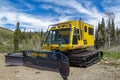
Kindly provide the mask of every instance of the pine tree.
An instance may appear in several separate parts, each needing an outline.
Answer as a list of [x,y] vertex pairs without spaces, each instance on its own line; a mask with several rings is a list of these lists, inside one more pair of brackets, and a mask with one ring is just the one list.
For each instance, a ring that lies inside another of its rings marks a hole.
[[101,25],[101,32],[103,43],[103,47],[104,45],[106,40],[106,36],[105,27],[105,23],[104,18],[102,18]]
[[99,21],[98,24],[98,31],[101,31],[101,25]]
[[107,40],[108,38],[107,42],[108,40],[108,45],[109,47],[114,44],[114,41],[113,41],[115,38],[115,26],[114,22],[115,16],[113,12],[106,12],[106,15],[108,19],[107,32],[108,30],[107,35]]
[[99,42],[100,44],[101,35],[101,25],[99,21],[98,26],[97,35],[96,35],[98,39],[97,45],[98,43],[98,49],[100,46]]
[[116,27],[115,34],[115,38],[116,42],[115,40],[116,44],[118,44],[119,39],[118,41],[119,37],[119,29],[120,28]]
[[103,40],[102,31],[102,27],[100,21],[98,24],[98,32],[97,30],[98,34],[98,45],[99,47],[103,46]]
[[30,30],[29,35],[30,40],[32,37],[32,32]]
[[96,28],[95,35],[95,43],[96,49],[100,48],[102,40],[101,29],[101,25],[99,21],[98,24],[98,28]]
[[111,28],[111,33],[110,31],[111,35],[111,40],[114,45],[115,40],[114,42],[115,38],[115,28],[114,19],[112,19]]
[[111,37],[110,39],[111,33],[110,35],[111,29],[110,19],[109,18],[107,29],[107,35],[108,45],[110,48],[111,42]]
[[25,30],[26,30],[25,27],[23,32],[21,32],[21,41],[24,40],[28,39],[27,38],[27,36]]
[[99,48],[99,44],[98,35],[98,29],[96,27],[95,34],[95,46],[97,50]]
[[19,46],[21,38],[21,31],[19,27],[20,23],[18,21],[16,25],[17,27],[14,33],[14,52],[17,52],[19,50]]
[[116,31],[116,37],[118,37],[119,33],[119,28],[117,26]]

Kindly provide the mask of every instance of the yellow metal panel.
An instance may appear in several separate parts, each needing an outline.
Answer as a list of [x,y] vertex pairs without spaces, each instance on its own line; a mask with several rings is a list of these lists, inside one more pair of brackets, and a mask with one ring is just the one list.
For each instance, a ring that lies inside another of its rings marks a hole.
[[[66,23],[67,22],[59,23],[58,22],[59,26],[60,27],[52,28],[51,29],[51,30],[55,30],[59,29],[70,28],[71,27],[72,29],[71,33],[70,34],[70,43],[68,44],[59,44],[61,45],[57,44],[51,44],[47,45],[45,44],[42,46],[46,49],[53,50],[55,50],[53,49],[63,51],[72,49],[81,48],[85,48],[90,46],[94,46],[94,35],[89,35],[89,31],[88,33],[89,30],[88,29],[89,27],[93,29],[94,29],[94,26],[91,25],[87,23],[84,23],[81,19],[80,21],[76,20],[71,20],[73,21],[66,21],[68,22]],[[82,29],[82,34],[80,34],[81,38],[80,36],[80,40],[78,40],[78,44],[74,45],[72,44],[74,31],[74,27],[75,28],[79,29],[79,33]],[[71,23],[72,26],[65,25],[67,26],[64,27],[61,26],[59,25],[66,24],[69,23]],[[84,31],[84,26],[87,26],[87,32]],[[84,44],[85,39],[87,42],[87,44]],[[65,32],[64,34],[66,34]]]

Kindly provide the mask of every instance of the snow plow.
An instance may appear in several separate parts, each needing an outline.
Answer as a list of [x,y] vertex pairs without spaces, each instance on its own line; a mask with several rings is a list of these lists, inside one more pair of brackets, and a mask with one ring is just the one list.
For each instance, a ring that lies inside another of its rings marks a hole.
[[52,25],[50,25],[51,27],[48,31],[42,45],[43,49],[46,49],[46,51],[39,51],[27,50],[16,53],[9,53],[6,55],[5,56],[5,63],[8,65],[21,65],[29,67],[31,67],[39,69],[47,69],[49,68],[53,70],[51,71],[57,70],[58,73],[59,71],[61,75],[64,80],[68,80],[67,79],[69,75],[70,70],[70,66],[76,67],[87,67],[93,64],[98,62],[103,56],[103,52],[102,51],[92,50],[87,49],[93,47],[94,47],[94,26],[91,25],[82,21],[83,20],[71,20],[73,21],[68,21]]
[[50,51],[44,52],[43,50],[42,52],[38,51],[26,50],[27,51],[23,51],[16,53],[9,53],[6,55],[5,56],[5,61],[6,65],[19,66],[24,66],[33,68],[45,70],[50,70],[51,72],[51,70],[56,72],[60,72],[61,76],[65,79],[67,75],[68,77],[69,73],[69,61],[67,57],[61,53],[60,52]]

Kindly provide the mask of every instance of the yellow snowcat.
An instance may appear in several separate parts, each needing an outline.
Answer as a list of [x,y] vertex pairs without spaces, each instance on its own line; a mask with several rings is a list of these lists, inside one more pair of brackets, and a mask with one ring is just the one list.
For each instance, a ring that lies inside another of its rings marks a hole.
[[39,69],[44,69],[48,68],[53,70],[54,69],[60,72],[61,75],[64,80],[67,80],[67,78],[69,75],[70,70],[69,68],[70,66],[81,67],[86,67],[91,65],[97,62],[102,58],[104,52],[95,50],[90,50],[91,47],[94,47],[94,26],[84,22],[80,19],[81,20],[73,20],[60,23],[56,24],[50,25],[50,30],[49,28],[47,32],[45,35],[44,40],[42,45],[43,49],[47,49],[43,51],[38,51],[28,50],[22,51],[18,53],[9,53],[6,55],[5,56],[5,63],[8,65],[23,65],[29,67],[31,67]]

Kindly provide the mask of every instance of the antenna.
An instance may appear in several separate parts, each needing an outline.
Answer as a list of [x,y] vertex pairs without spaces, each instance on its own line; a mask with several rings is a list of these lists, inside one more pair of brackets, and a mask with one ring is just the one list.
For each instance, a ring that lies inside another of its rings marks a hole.
[[79,21],[83,19],[81,18],[80,18]]

